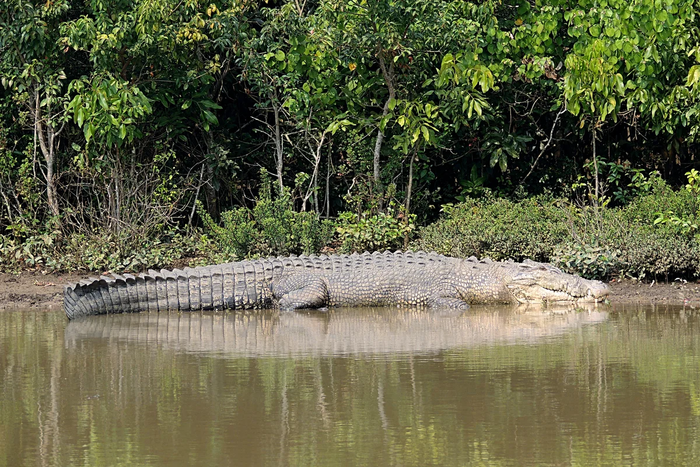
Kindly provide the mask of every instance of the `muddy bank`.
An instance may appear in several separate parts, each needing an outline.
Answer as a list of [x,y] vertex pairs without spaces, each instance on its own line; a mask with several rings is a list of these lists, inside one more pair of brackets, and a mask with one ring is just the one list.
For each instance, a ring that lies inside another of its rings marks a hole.
[[24,309],[39,308],[52,310],[63,308],[63,287],[68,283],[95,276],[95,274],[43,274],[39,272],[24,272],[18,275],[6,274],[0,274],[0,310],[7,309]]
[[[37,308],[53,310],[62,308],[63,288],[68,283],[95,276],[95,274],[43,274],[39,272],[25,272],[19,275],[0,274],[0,310],[7,309],[26,309]],[[641,283],[630,281],[613,281],[609,284],[612,292],[609,301],[619,303],[629,303],[633,302],[646,303],[688,305],[694,307],[700,307],[700,284],[693,282],[684,283],[680,282],[668,283]]]

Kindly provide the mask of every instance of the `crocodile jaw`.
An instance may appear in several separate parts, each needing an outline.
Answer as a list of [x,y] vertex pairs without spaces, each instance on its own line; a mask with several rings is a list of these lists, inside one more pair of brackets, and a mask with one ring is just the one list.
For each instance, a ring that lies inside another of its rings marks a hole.
[[521,303],[546,303],[553,302],[557,303],[568,302],[587,302],[594,303],[606,300],[610,292],[609,287],[601,281],[584,279],[578,276],[571,275],[551,268],[547,270],[534,271],[517,275],[505,284],[516,300]]

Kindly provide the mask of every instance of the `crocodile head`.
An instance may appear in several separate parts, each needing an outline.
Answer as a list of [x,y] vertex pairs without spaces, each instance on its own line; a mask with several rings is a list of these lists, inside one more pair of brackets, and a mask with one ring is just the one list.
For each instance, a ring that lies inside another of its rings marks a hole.
[[578,276],[566,273],[555,267],[548,264],[526,261],[514,267],[511,274],[506,274],[505,285],[516,300],[521,303],[548,302],[600,302],[605,300],[609,294],[609,289],[607,285],[600,281],[584,279]]

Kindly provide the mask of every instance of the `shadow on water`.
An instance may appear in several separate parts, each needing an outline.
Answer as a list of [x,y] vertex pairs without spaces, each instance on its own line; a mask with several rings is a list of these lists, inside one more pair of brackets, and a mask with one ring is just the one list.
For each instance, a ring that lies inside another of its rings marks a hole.
[[326,313],[143,314],[102,316],[68,323],[59,312],[13,312],[0,314],[0,467],[24,465],[169,465],[416,465],[698,465],[700,450],[700,316],[692,309],[628,305],[578,310],[475,308],[464,314],[396,309],[333,310]]
[[271,311],[250,314],[234,313],[152,313],[104,315],[69,322],[64,333],[67,347],[78,345],[82,339],[105,339],[157,345],[180,351],[214,353],[236,356],[329,356],[350,354],[427,353],[462,347],[515,343],[532,343],[541,338],[558,335],[587,324],[599,323],[607,319],[607,312],[592,307],[588,310],[545,310],[537,308],[481,307],[462,313],[446,310],[366,308],[334,309],[328,312],[282,313]]

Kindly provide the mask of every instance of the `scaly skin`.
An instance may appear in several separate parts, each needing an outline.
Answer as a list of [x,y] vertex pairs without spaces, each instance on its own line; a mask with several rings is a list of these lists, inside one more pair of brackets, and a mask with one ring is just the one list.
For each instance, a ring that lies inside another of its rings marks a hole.
[[607,297],[608,289],[605,284],[564,273],[551,265],[527,261],[523,263],[480,261],[473,258],[459,259],[426,252],[386,253],[288,257],[230,263],[203,267],[155,271],[136,276],[128,275],[91,279],[67,286],[64,293],[65,310],[68,318],[108,313],[177,310],[185,311],[264,308],[278,307],[283,310],[345,306],[400,306],[468,308],[468,304],[601,301]]

